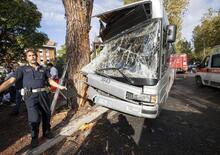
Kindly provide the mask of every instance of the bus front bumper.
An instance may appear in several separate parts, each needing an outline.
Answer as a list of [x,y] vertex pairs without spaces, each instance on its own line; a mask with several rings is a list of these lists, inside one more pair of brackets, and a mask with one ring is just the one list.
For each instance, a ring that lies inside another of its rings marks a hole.
[[89,86],[88,93],[88,98],[94,102],[95,104],[103,106],[109,108],[113,110],[119,111],[124,113],[139,117],[150,118],[156,118],[158,114],[158,104],[154,105],[156,106],[151,106],[135,104],[130,102],[115,98],[109,97],[110,96],[105,96],[96,91],[94,88],[90,87]]

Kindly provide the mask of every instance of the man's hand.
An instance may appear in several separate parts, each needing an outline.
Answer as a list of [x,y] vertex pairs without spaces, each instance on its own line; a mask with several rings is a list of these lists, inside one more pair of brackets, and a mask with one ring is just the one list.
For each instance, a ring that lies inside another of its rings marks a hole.
[[66,90],[68,89],[64,86],[59,85],[59,87],[58,88],[62,90]]
[[68,89],[64,86],[62,86],[56,83],[54,80],[50,79],[49,78],[49,83],[50,85],[62,90],[66,90]]

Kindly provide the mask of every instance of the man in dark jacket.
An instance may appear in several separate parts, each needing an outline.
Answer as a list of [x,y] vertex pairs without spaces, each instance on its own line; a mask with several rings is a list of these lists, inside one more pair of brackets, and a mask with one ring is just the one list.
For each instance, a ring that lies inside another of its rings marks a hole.
[[40,116],[42,116],[42,126],[43,136],[47,138],[52,138],[53,136],[50,130],[50,122],[51,114],[49,104],[46,83],[48,80],[49,84],[62,90],[67,88],[58,84],[50,78],[51,76],[47,69],[42,66],[38,65],[37,60],[37,56],[34,50],[29,50],[27,51],[26,52],[26,59],[28,63],[29,64],[18,68],[15,72],[13,76],[6,81],[0,85],[0,93],[8,88],[14,83],[21,80],[23,81],[23,84],[21,94],[24,95],[24,101],[25,101],[28,113],[28,119],[31,130],[32,141],[31,142],[31,146],[34,147],[38,146],[38,137],[40,121]]

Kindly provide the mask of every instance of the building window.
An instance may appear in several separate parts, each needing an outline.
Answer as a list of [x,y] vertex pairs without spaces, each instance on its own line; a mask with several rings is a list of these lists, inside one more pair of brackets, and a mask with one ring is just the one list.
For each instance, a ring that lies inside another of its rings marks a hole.
[[50,61],[50,58],[49,57],[45,58],[47,59],[47,63],[51,62]]
[[39,53],[41,57],[43,54],[43,50],[41,49],[39,49]]
[[46,56],[49,56],[49,51],[50,50],[46,49]]

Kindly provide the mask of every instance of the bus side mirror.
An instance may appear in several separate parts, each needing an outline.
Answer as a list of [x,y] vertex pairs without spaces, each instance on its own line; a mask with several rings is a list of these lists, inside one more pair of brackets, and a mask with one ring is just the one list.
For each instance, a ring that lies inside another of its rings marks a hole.
[[167,41],[168,43],[172,43],[175,42],[176,39],[177,27],[176,25],[168,25],[167,28]]

